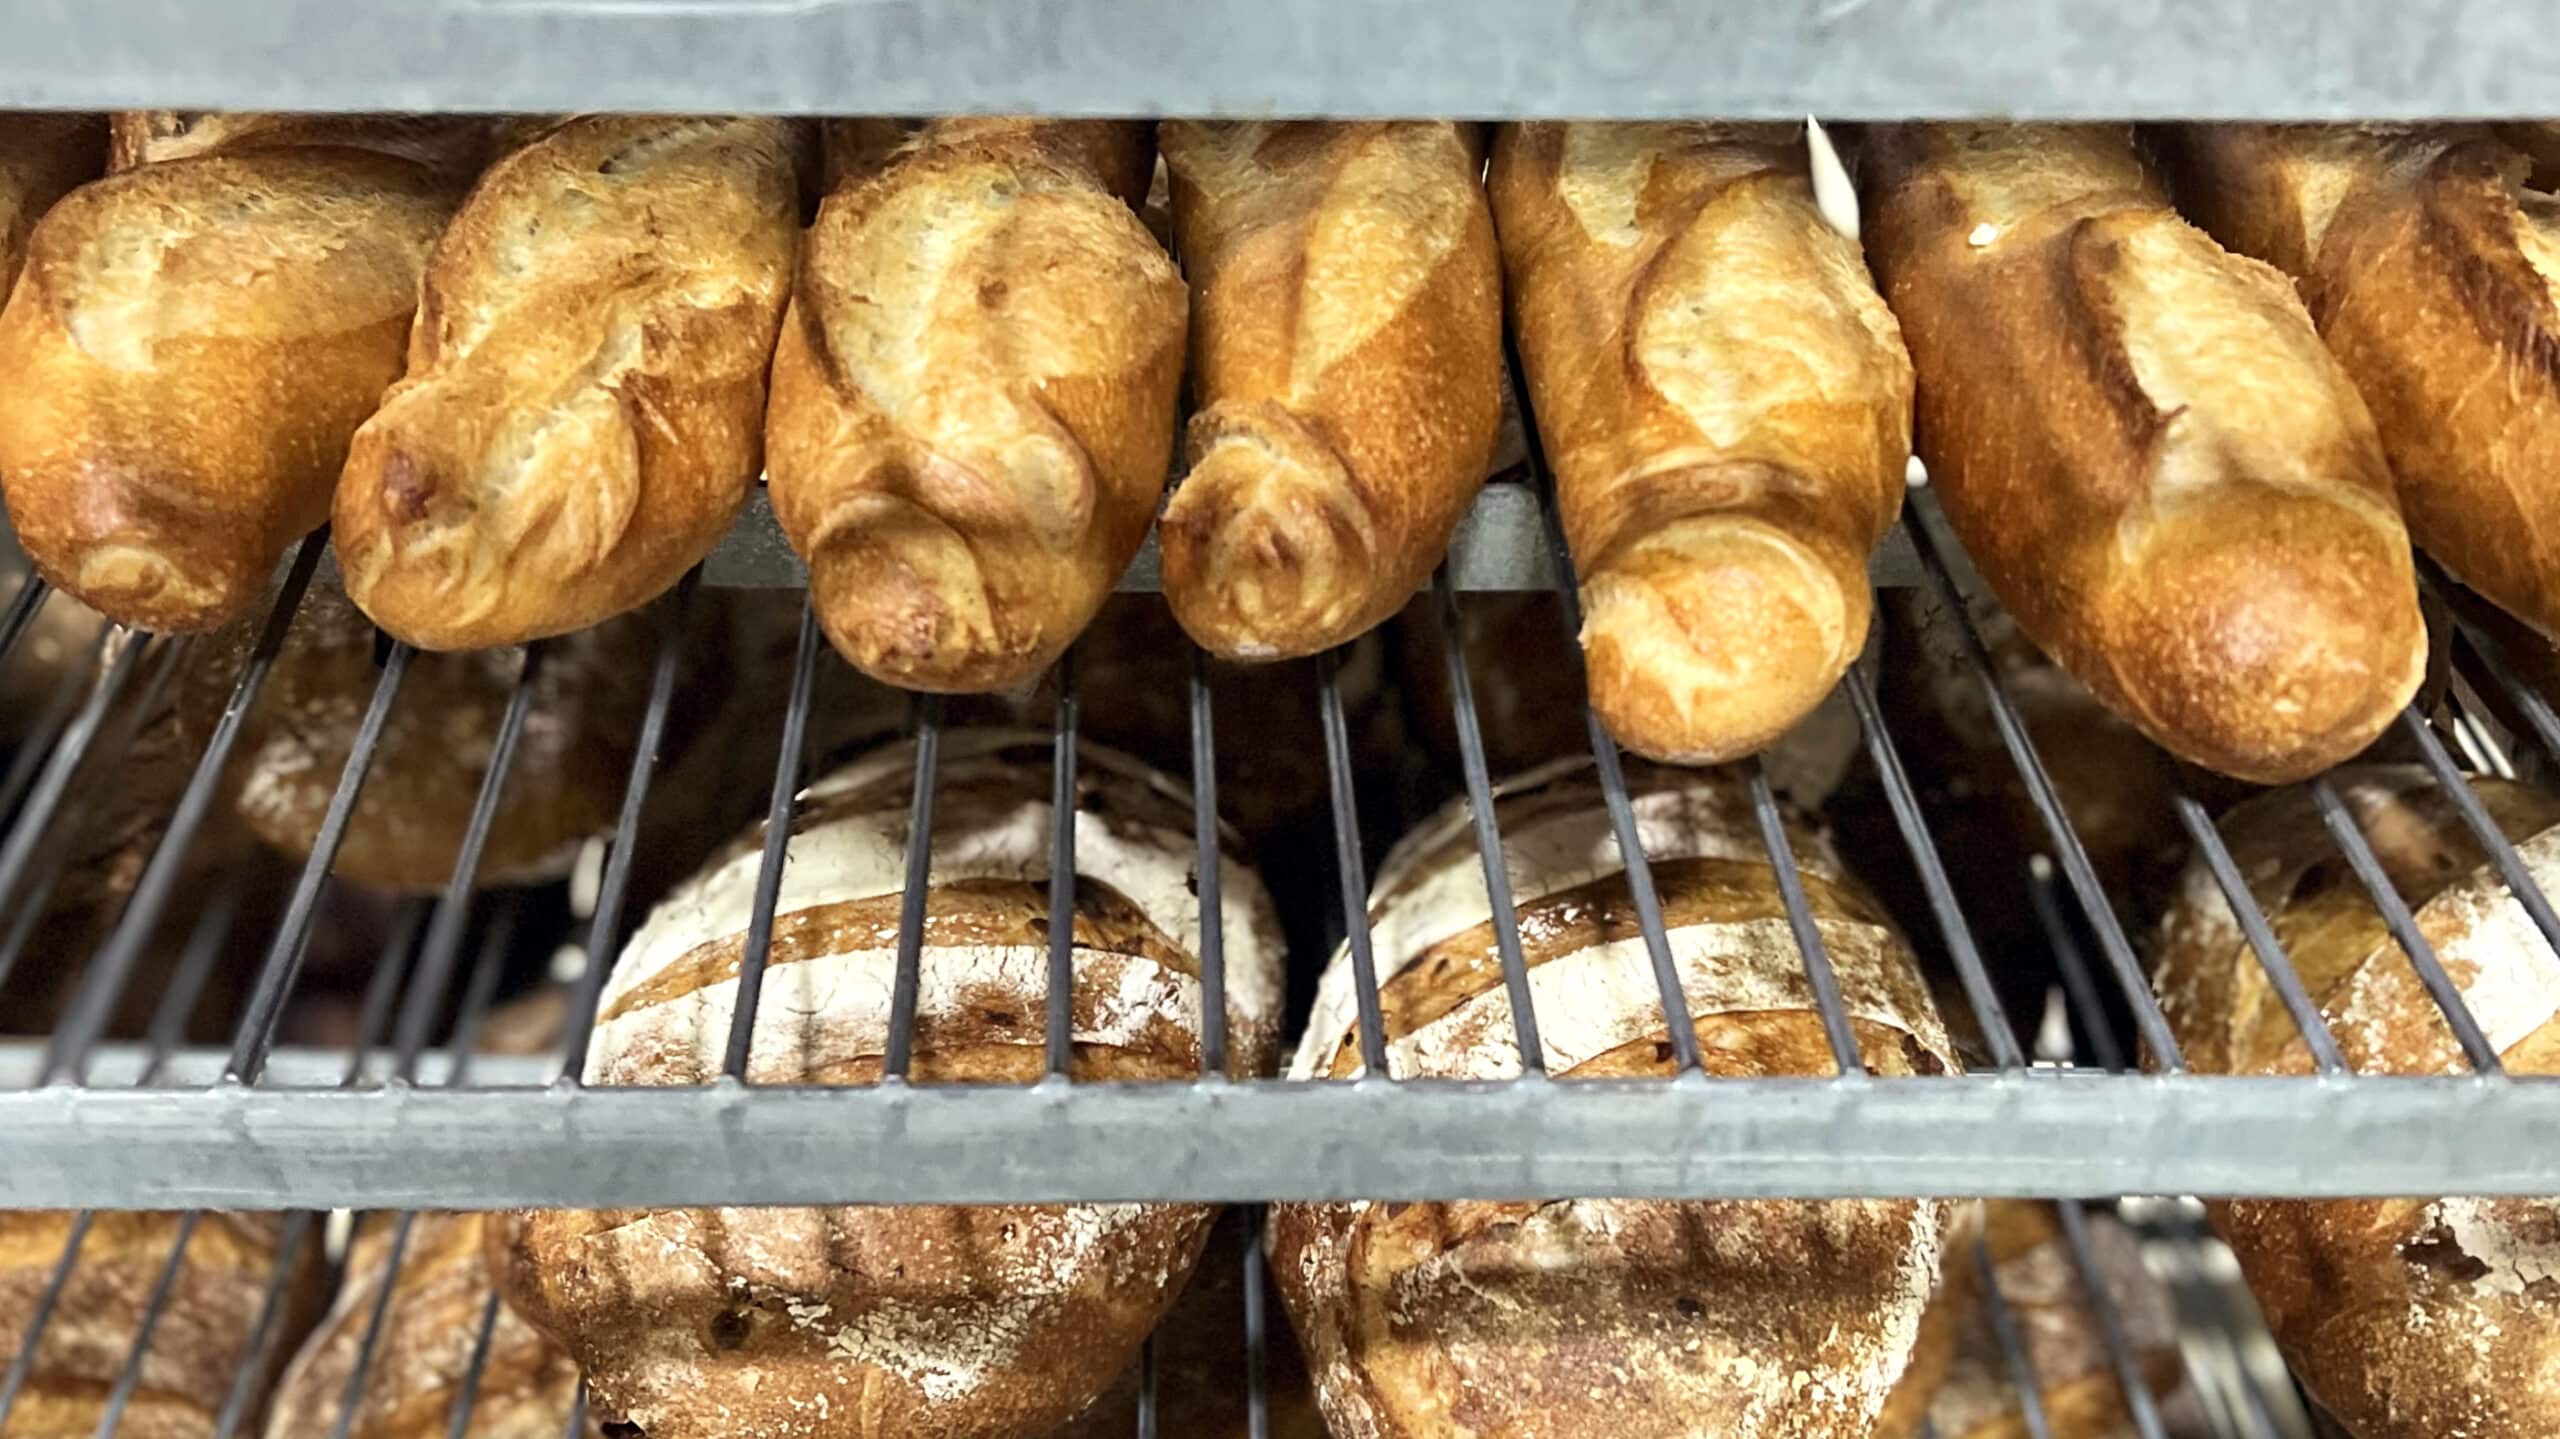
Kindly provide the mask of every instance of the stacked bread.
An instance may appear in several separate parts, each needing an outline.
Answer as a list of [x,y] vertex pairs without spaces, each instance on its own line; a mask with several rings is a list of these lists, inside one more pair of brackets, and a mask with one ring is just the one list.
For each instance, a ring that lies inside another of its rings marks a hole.
[[[1125,1369],[1190,1272],[1212,1215],[1196,1205],[687,1210],[511,1215],[491,1227],[490,1256],[509,1299],[584,1366],[598,1410],[660,1439],[748,1432],[890,1439],[1034,1439],[1077,1414]],[[918,1082],[1022,1083],[1043,1073],[1051,780],[1048,736],[957,731],[942,740],[910,1077]],[[756,1083],[868,1084],[879,1081],[887,1054],[913,753],[902,745],[867,757],[810,789],[795,820],[746,1074]],[[1090,746],[1082,753],[1076,827],[1072,1074],[1083,1080],[1184,1080],[1201,1070],[1200,905],[1189,889],[1194,850],[1188,797],[1136,763]],[[618,959],[599,1014],[585,1078],[596,1084],[698,1084],[720,1074],[762,845],[750,834],[657,908]],[[1227,861],[1221,881],[1232,1066],[1239,1075],[1263,1070],[1275,1053],[1280,970],[1276,919],[1249,869]]]
[[[1559,1199],[1517,1203],[1280,1205],[1272,1211],[1271,1260],[1335,1434],[1359,1439],[1757,1436],[1774,1439],[1878,1433],[1887,1401],[1911,1368],[1953,1220],[1950,1205],[1922,1200],[1664,1202]],[[1727,1077],[1828,1073],[1833,1060],[1743,787],[1724,774],[1639,771],[1633,802],[1705,1068]],[[1563,765],[1505,787],[1497,805],[1547,1071],[1558,1077],[1667,1075],[1673,1068],[1659,997],[1598,789],[1586,766]],[[1408,835],[1378,874],[1370,911],[1389,1069],[1397,1078],[1488,1079],[1518,1072],[1510,1012],[1468,817],[1461,807]],[[1868,1071],[1886,1076],[1954,1072],[1958,1060],[1907,948],[1813,832],[1790,827],[1808,893]],[[1327,972],[1291,1074],[1300,1080],[1356,1075],[1360,1067],[1351,966],[1340,955]]]
[[[2361,1439],[2524,1439],[2560,1431],[2560,1199],[2446,1197],[2378,1200],[2222,1200],[2210,1206],[2289,1361],[2311,1394]],[[2466,1073],[2464,1054],[2359,884],[2318,836],[2320,821],[2308,793],[2287,789],[2237,807],[2221,823],[2234,859],[2347,1062],[2360,1074]],[[2560,964],[2458,819],[2450,797],[2414,766],[2343,771],[2335,781],[2352,814],[2508,1071],[2522,1075],[2560,1073]],[[2163,1009],[2192,1069],[2207,1074],[2309,1074],[2312,1059],[2207,871],[2196,864],[2162,928],[2156,981]],[[2513,783],[2482,779],[2472,786],[2545,893],[2560,892],[2560,799]]]

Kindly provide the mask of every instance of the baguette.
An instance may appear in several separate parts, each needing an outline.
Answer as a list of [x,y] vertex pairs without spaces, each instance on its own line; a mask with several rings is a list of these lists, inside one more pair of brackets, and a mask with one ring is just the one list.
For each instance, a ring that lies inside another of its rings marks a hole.
[[2495,602],[2550,636],[2560,636],[2560,475],[2552,459],[2560,436],[2560,215],[2551,197],[2524,188],[2535,161],[2481,127],[2426,128],[2235,125],[2180,127],[2168,135],[2181,206],[2220,241],[2292,275],[2331,351],[2362,393],[2389,458],[2411,534],[2437,561]]
[[333,539],[350,595],[386,631],[430,650],[503,646],[585,627],[641,606],[672,586],[726,534],[761,469],[766,382],[798,236],[798,126],[786,120],[586,117],[556,126],[494,165],[462,207],[429,261],[406,375],[357,433],[335,495]]
[[97,177],[103,171],[108,130],[103,118],[91,115],[45,114],[0,114],[0,301],[4,301],[19,275],[32,229],[53,204],[77,186]]
[[467,185],[487,160],[508,123],[484,118],[402,114],[349,114],[171,111],[122,111],[111,116],[110,172],[119,173],[144,165],[215,153],[239,154],[259,150],[320,147],[360,149],[413,161],[457,185]]
[[1147,128],[1133,123],[978,121],[931,125],[875,174],[853,166],[851,181],[828,198],[807,241],[775,362],[768,433],[770,491],[782,531],[809,566],[813,600],[830,641],[857,667],[886,682],[924,691],[977,692],[1012,687],[1046,668],[1088,623],[1143,541],[1165,481],[1181,367],[1186,298],[1178,272],[1129,207],[1146,182]]
[[2029,637],[2147,735],[2180,757],[2255,783],[2300,779],[2360,751],[2417,689],[2426,649],[2408,544],[2371,419],[2281,275],[2223,250],[2177,218],[2124,126],[1888,126],[1867,137],[1871,252],[1919,368],[1919,443],[1946,514],[1985,580]]
[[353,147],[296,146],[212,151],[131,169],[82,188],[57,203],[31,236],[26,268],[0,317],[0,477],[17,535],[43,577],[116,620],[155,631],[200,631],[218,626],[261,594],[284,547],[323,521],[349,437],[395,378],[425,256],[459,196],[451,180],[411,160]]
[[[598,1411],[658,1439],[785,1433],[808,1439],[1040,1439],[1089,1404],[1122,1372],[1190,1274],[1212,1216],[1194,1205],[1011,1206],[558,1212],[511,1215],[492,1225],[490,1255],[508,1299],[582,1363]],[[1042,1074],[1051,739],[1045,733],[958,731],[943,737],[911,1077],[918,1082],[1024,1083]],[[811,789],[796,815],[746,1077],[752,1084],[878,1083],[886,1050],[913,751],[904,745],[877,751]],[[1195,856],[1189,798],[1134,762],[1088,746],[1077,813],[1076,944],[1070,1014],[1078,1079],[1187,1080],[1200,1068],[1199,904],[1188,888]],[[615,962],[585,1073],[592,1084],[698,1084],[720,1073],[763,841],[751,832],[660,905]],[[1260,1073],[1275,1055],[1281,968],[1276,915],[1247,868],[1221,866],[1233,1069]]]
[[[2560,1430],[2560,1256],[2560,1199],[2225,1200],[2208,1204],[2290,1365],[2316,1400],[2361,1439],[2544,1439]],[[2442,1075],[2468,1072],[2463,1054],[2370,900],[2320,836],[2321,821],[2307,792],[2289,789],[2249,800],[2220,822],[2234,860],[2351,1067],[2360,1074]],[[2343,771],[2336,783],[2356,821],[2511,1075],[2560,1074],[2560,961],[2541,938],[2460,821],[2449,796],[2415,765]],[[2206,868],[2196,863],[2162,926],[2155,983],[2167,1018],[2192,1068],[2202,1074],[2309,1075],[2313,1063]],[[2546,893],[2560,888],[2560,799],[2510,782],[2479,778],[2472,787]]]
[[[1332,1432],[1370,1439],[1709,1439],[1826,1439],[1908,1433],[1883,1427],[1887,1401],[1912,1367],[1957,1206],[1930,1200],[1676,1202],[1568,1200],[1517,1203],[1277,1205],[1271,1215],[1273,1272],[1306,1351]],[[1706,1068],[1725,1077],[1829,1073],[1832,1057],[1743,786],[1736,778],[1637,767],[1634,805]],[[1547,1070],[1558,1079],[1670,1074],[1663,1021],[1604,807],[1587,762],[1570,762],[1504,785],[1498,803]],[[1468,810],[1460,803],[1408,836],[1385,861],[1371,897],[1389,1069],[1396,1078],[1494,1080],[1517,1072],[1507,992],[1492,940]],[[1792,838],[1866,1066],[1886,1076],[1953,1072],[1959,1062],[1909,951],[1816,835],[1794,825]],[[1326,970],[1291,1076],[1302,1080],[1360,1073],[1353,974],[1344,954]],[[1920,1405],[1897,1406],[1896,1423],[1916,1424]]]
[[1198,644],[1225,659],[1297,658],[1339,645],[1387,619],[1425,582],[1486,475],[1501,421],[1500,261],[1481,180],[1482,154],[1475,128],[1448,123],[1167,122],[1161,132],[1181,253],[1192,288],[1193,415],[1188,426],[1187,465],[1160,523],[1165,601]]
[[1583,588],[1583,645],[1592,704],[1622,742],[1654,758],[1691,764],[1727,760],[1763,749],[1823,699],[1861,648],[1871,612],[1866,557],[1898,515],[1908,458],[1912,374],[1897,328],[1860,263],[1856,244],[1829,226],[1816,204],[1800,126],[1536,124],[1505,127],[1495,145],[1491,187],[1528,388]]

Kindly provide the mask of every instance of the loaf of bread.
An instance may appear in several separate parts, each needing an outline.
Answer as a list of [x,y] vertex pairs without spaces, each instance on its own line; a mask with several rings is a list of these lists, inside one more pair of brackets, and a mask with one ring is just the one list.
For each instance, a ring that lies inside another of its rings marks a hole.
[[[1940,1269],[1954,1206],[1927,1200],[1681,1202],[1564,1200],[1516,1203],[1280,1205],[1272,1211],[1272,1264],[1335,1434],[1370,1439],[1585,1439],[1814,1439],[1876,1434],[1888,1394],[1905,1378]],[[1634,805],[1706,1069],[1724,1077],[1828,1074],[1832,1056],[1743,787],[1730,776],[1638,769]],[[1553,767],[1504,786],[1498,805],[1548,1073],[1562,1078],[1668,1075],[1672,1051],[1600,793],[1586,762]],[[1389,1067],[1397,1077],[1492,1079],[1516,1072],[1514,1036],[1467,811],[1458,805],[1406,837],[1379,871],[1370,906]],[[1954,1072],[1958,1060],[1905,945],[1814,834],[1791,822],[1791,838],[1867,1069],[1887,1076]],[[1360,1067],[1351,965],[1340,955],[1325,974],[1292,1077],[1352,1076]]]
[[[656,648],[654,626],[637,616],[549,642],[506,792],[479,869],[483,885],[529,884],[566,874],[581,841],[609,827],[617,814],[647,700]],[[517,651],[419,655],[412,659],[371,763],[332,873],[359,884],[408,893],[435,893],[446,886],[523,661]],[[236,743],[229,784],[238,818],[265,844],[297,860],[308,855],[379,679],[374,628],[334,584],[318,579],[311,588]],[[219,631],[183,682],[179,714],[198,748],[210,736],[265,622],[261,611]],[[694,721],[719,683],[697,668],[678,691],[685,702],[672,710],[667,760],[672,764],[699,729]]]
[[1147,181],[1148,128],[1119,122],[938,121],[881,166],[853,164],[806,240],[773,371],[767,462],[776,518],[808,569],[826,634],[859,669],[905,688],[951,692],[1001,690],[1039,674],[1084,628],[1138,550],[1156,510],[1169,462],[1188,302],[1179,273],[1130,208]]
[[[386,1275],[396,1215],[374,1215],[354,1242],[335,1301],[284,1372],[268,1420],[266,1439],[447,1439],[452,1408],[461,1398],[493,1285],[483,1256],[483,1215],[423,1213],[414,1219],[397,1276]],[[498,1308],[465,1434],[473,1439],[562,1439],[577,1392],[578,1372],[565,1353],[502,1305]],[[393,1289],[355,1411],[346,1416],[347,1387],[387,1276]]]
[[210,630],[256,599],[286,546],[324,520],[349,437],[396,377],[426,255],[459,197],[458,179],[404,157],[340,145],[213,145],[185,158],[147,163],[84,187],[58,202],[31,235],[24,272],[0,318],[0,480],[19,539],[45,578],[117,620],[155,631]]
[[[2288,1360],[2309,1391],[2359,1439],[2537,1439],[2560,1431],[2560,1247],[2560,1199],[2224,1200],[2209,1206]],[[2361,1074],[2437,1075],[2468,1072],[2462,1052],[2367,896],[2327,842],[2308,792],[2287,789],[2233,809],[2220,824],[2233,857],[2349,1064]],[[2349,809],[2509,1072],[2520,1075],[2560,1073],[2560,958],[2553,955],[2424,769],[2397,766],[2350,769],[2335,778]],[[2208,873],[2195,865],[2162,928],[2156,982],[2164,1011],[2192,1069],[2204,1074],[2309,1074],[2312,1060]],[[2560,892],[2560,799],[2514,783],[2482,779],[2472,785],[2545,892]]]
[[498,138],[509,131],[509,122],[484,117],[411,114],[355,114],[180,111],[120,111],[112,116],[111,169],[117,173],[143,165],[218,153],[238,154],[256,150],[322,147],[366,150],[415,162],[456,183],[466,184],[488,159]]
[[1161,131],[1182,260],[1191,288],[1193,398],[1185,468],[1160,523],[1165,598],[1194,640],[1213,653],[1238,660],[1314,654],[1370,629],[1401,607],[1427,578],[1485,477],[1500,424],[1501,265],[1481,179],[1483,160],[1477,128],[1445,122],[1170,122]]
[[[274,1215],[208,1213],[197,1223],[166,1307],[157,1322],[117,1433],[125,1439],[210,1439],[242,1364],[256,1362],[247,1347],[278,1261],[282,1224]],[[35,1351],[34,1363],[7,1419],[7,1439],[93,1439],[134,1343],[151,1293],[167,1263],[181,1220],[175,1214],[122,1212],[97,1215]],[[0,1211],[0,1354],[20,1354],[29,1320],[68,1243],[75,1216],[59,1211]],[[303,1243],[271,1356],[287,1353],[318,1298],[317,1244]],[[252,1380],[252,1413],[271,1367]]]
[[2281,274],[2225,251],[2176,216],[2125,126],[1887,126],[1865,137],[1870,250],[1919,369],[1919,442],[1940,502],[1985,580],[2032,640],[2156,741],[2183,758],[2258,783],[2298,779],[2360,751],[2416,690],[2426,657],[2408,543],[2370,417]]
[[2560,496],[2547,456],[2560,441],[2560,379],[2545,358],[2560,341],[2560,218],[2547,196],[2525,189],[2534,158],[2483,127],[2181,126],[2166,137],[2180,205],[2221,242],[2292,275],[2321,334],[2363,395],[2391,463],[2409,529],[2423,548],[2464,581],[2547,634],[2560,635]]
[[97,177],[104,168],[108,126],[102,116],[40,113],[0,113],[0,301],[4,301],[19,272],[32,229],[54,203],[77,186]]
[[638,607],[671,587],[725,535],[761,469],[767,378],[798,241],[800,126],[780,119],[595,117],[567,120],[492,166],[445,232],[428,266],[406,374],[355,436],[334,504],[332,538],[352,597],[383,629],[428,649],[508,645],[585,627]]
[[1675,763],[1724,761],[1766,747],[1826,695],[1862,646],[1870,613],[1867,555],[1898,515],[1909,455],[1912,373],[1895,324],[1861,263],[1856,242],[1833,229],[1816,204],[1801,126],[1539,124],[1505,127],[1495,145],[1491,188],[1527,385],[1582,585],[1584,653],[1592,702],[1623,744]]
[[[493,1225],[490,1256],[511,1301],[582,1363],[597,1411],[657,1439],[761,1433],[820,1439],[1039,1439],[1086,1407],[1124,1370],[1188,1277],[1212,1218],[1202,1206],[1015,1206],[529,1212]],[[911,1077],[921,1083],[1023,1083],[1043,1073],[1051,740],[1028,732],[952,731],[942,741]],[[866,1084],[878,1081],[887,1044],[913,753],[902,744],[870,755],[811,788],[796,817],[747,1073],[757,1083]],[[1188,1080],[1200,1069],[1199,903],[1189,889],[1194,850],[1189,797],[1136,763],[1090,745],[1083,751],[1077,823],[1073,1073],[1085,1080]],[[698,1084],[720,1073],[762,846],[751,833],[661,904],[625,947],[605,992],[585,1073],[590,1084]],[[1275,1053],[1281,968],[1276,918],[1250,870],[1230,861],[1221,871],[1231,1066],[1238,1075],[1264,1070]]]

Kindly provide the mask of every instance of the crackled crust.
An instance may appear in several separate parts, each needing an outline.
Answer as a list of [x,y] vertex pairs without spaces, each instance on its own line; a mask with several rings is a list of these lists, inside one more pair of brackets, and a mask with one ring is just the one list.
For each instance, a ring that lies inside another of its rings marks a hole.
[[2299,779],[2361,750],[2417,688],[2426,652],[2407,540],[2372,420],[2281,274],[2224,250],[2176,216],[2123,126],[1888,126],[1866,136],[1871,252],[1919,369],[1919,434],[1937,495],[1980,572],[2030,637],[2150,737],[2184,758],[2256,783]]
[[1830,226],[1816,204],[1801,126],[1576,123],[1505,126],[1495,146],[1491,186],[1526,375],[1582,581],[1585,653],[1593,702],[1621,740],[1652,757],[1684,763],[1724,760],[1764,748],[1825,696],[1863,644],[1871,611],[1866,556],[1898,515],[1910,445],[1911,370],[1896,323],[1865,272],[1856,244]]
[[642,605],[671,586],[725,535],[761,467],[767,375],[797,248],[801,127],[778,119],[587,117],[556,125],[491,168],[444,234],[428,267],[406,375],[356,434],[335,496],[333,538],[351,595],[385,630],[429,649],[507,645],[582,628]]
[[1451,123],[1171,122],[1161,130],[1181,251],[1191,286],[1195,402],[1187,440],[1187,466],[1160,525],[1166,600],[1196,641],[1229,659],[1280,659],[1332,648],[1387,618],[1422,585],[1485,476],[1500,426],[1500,269],[1474,128]]
[[[2522,1439],[2560,1431],[2560,1200],[2440,1199],[2221,1202],[2212,1209],[2290,1362],[2322,1404],[2365,1439]],[[2449,1074],[2468,1070],[2457,1043],[2342,860],[2316,838],[2321,824],[2306,792],[2290,789],[2247,802],[2221,821],[2234,858],[2350,1065],[2360,1073]],[[2516,1074],[2560,1074],[2560,965],[2430,778],[2416,766],[2359,768],[2338,775],[2339,790],[2507,1068]],[[2312,1064],[2207,872],[2196,865],[2162,927],[2155,987],[2190,1065],[2206,1073],[2307,1074]],[[2473,786],[2542,887],[2560,886],[2560,800],[2522,786],[2483,778]]]

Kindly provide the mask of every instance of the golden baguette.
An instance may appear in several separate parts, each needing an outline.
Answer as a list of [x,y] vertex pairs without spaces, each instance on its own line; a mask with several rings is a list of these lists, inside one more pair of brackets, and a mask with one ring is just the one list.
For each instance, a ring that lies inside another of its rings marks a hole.
[[487,159],[508,122],[482,117],[454,117],[403,113],[357,114],[173,111],[117,111],[111,118],[109,169],[116,174],[140,166],[214,153],[240,154],[256,150],[317,147],[362,149],[416,162],[456,184],[467,185]]
[[2560,635],[2560,367],[2560,216],[2550,197],[2525,190],[2535,159],[2485,127],[2437,128],[2233,125],[2181,127],[2165,136],[2181,206],[2220,241],[2292,275],[2322,336],[2363,395],[2391,463],[2409,528],[2421,546],[2468,584],[2548,635]]
[[75,187],[97,177],[103,170],[108,131],[104,118],[87,114],[0,114],[0,301],[4,301],[21,268],[31,230],[52,205]]
[[1870,250],[1918,366],[1920,444],[1940,501],[1983,577],[2031,638],[2155,741],[2186,759],[2258,783],[2300,778],[2355,754],[2416,691],[2426,656],[2408,544],[2372,420],[2281,274],[2225,251],[2176,216],[2125,126],[1888,126],[1866,136]]
[[1856,244],[1833,229],[1817,208],[1800,126],[1536,124],[1506,127],[1496,143],[1491,189],[1527,381],[1583,587],[1583,644],[1592,702],[1620,741],[1670,762],[1718,762],[1763,749],[1824,698],[1863,643],[1871,610],[1866,558],[1898,514],[1909,452],[1911,369],[1895,325],[1862,266]]
[[446,230],[428,267],[406,375],[356,434],[335,496],[333,538],[351,597],[386,631],[428,649],[503,646],[583,628],[640,606],[672,586],[726,534],[761,469],[766,382],[798,237],[799,126],[771,118],[584,117],[556,126],[493,166]]
[[878,679],[913,689],[965,693],[1006,688],[1038,675],[1088,623],[1141,544],[1164,486],[1183,351],[1186,298],[1179,273],[1130,208],[1149,153],[1147,127],[1119,122],[974,121],[933,124],[875,173],[854,165],[808,235],[773,371],[767,463],[776,518],[809,567],[813,598],[828,637],[852,663]]
[[1188,463],[1160,523],[1165,600],[1203,648],[1230,659],[1286,659],[1337,646],[1385,620],[1423,585],[1484,478],[1500,426],[1500,261],[1481,178],[1482,158],[1474,126],[1431,123],[1169,122],[1161,129],[1180,247],[1192,288],[1193,416],[1188,427]]
[[0,477],[19,539],[45,578],[112,618],[156,631],[212,629],[257,598],[286,545],[323,522],[349,438],[396,376],[425,258],[460,195],[454,181],[413,161],[363,149],[309,145],[212,152],[139,166],[82,188],[57,203],[32,234],[25,270],[0,317]]

